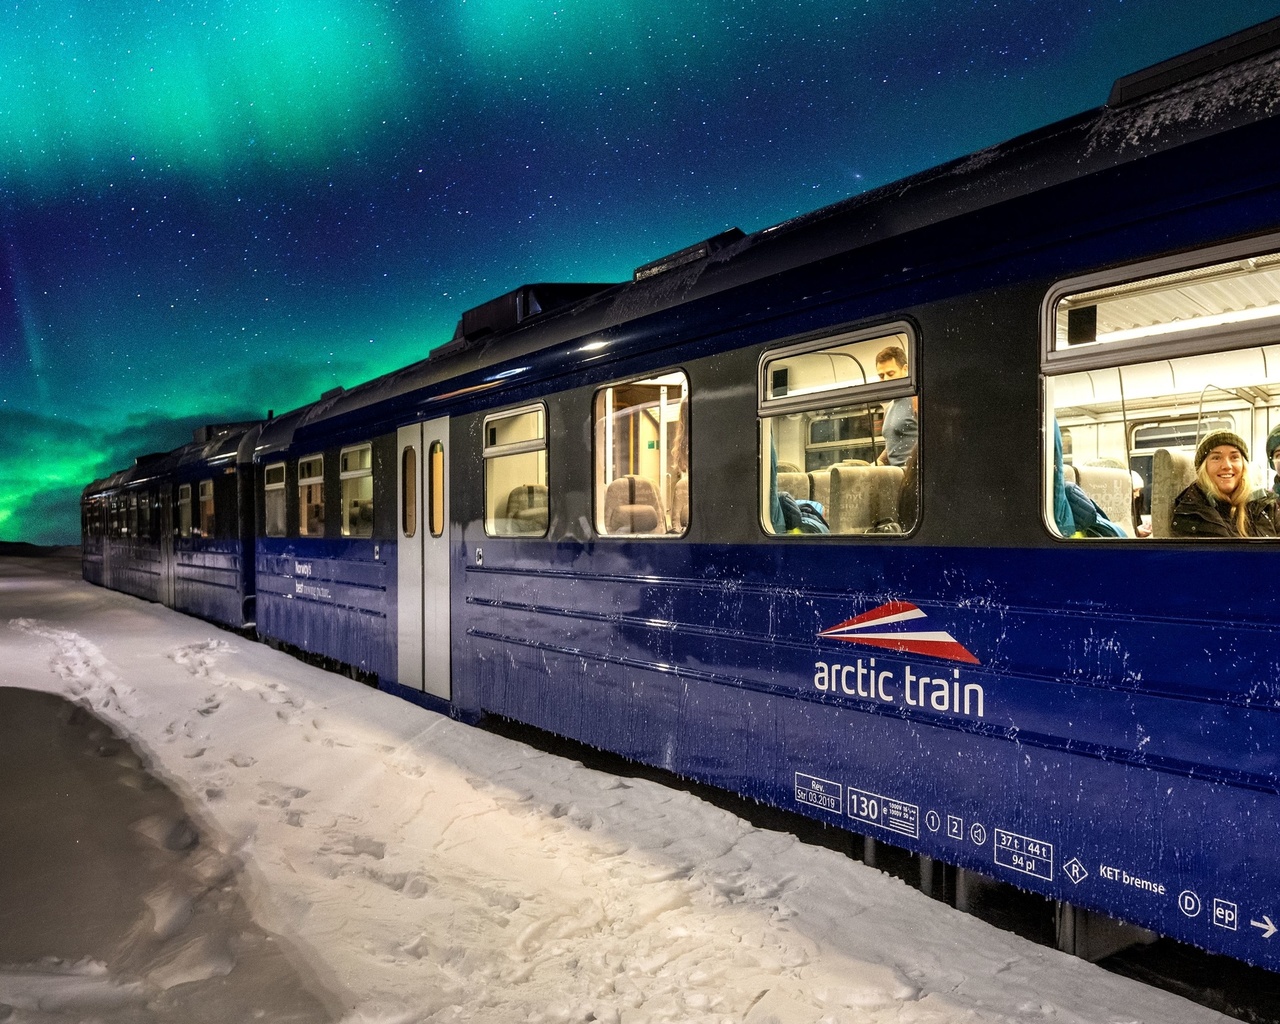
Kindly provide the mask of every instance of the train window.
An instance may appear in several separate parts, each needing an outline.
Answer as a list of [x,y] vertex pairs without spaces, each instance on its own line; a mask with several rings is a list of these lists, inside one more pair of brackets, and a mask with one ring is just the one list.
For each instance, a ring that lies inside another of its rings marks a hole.
[[687,531],[689,519],[689,491],[688,378],[682,371],[660,376],[612,384],[597,390],[594,401],[595,443],[595,527],[603,535],[681,536]]
[[151,496],[150,492],[144,491],[137,496],[138,504],[138,537],[151,541],[155,540],[152,527],[152,517]]
[[286,501],[286,468],[284,463],[277,463],[264,467],[264,507],[266,536],[273,537],[285,536],[287,532]]
[[138,536],[138,496],[135,492],[128,496],[128,517],[125,535],[136,540]]
[[178,532],[181,537],[190,537],[192,533],[192,515],[191,484],[181,484],[178,490],[178,509],[179,515]]
[[401,500],[402,535],[410,539],[416,535],[418,510],[417,497],[417,450],[410,445],[405,447],[402,452],[401,481],[402,487]]
[[[539,404],[485,417],[483,424],[483,458],[485,469],[485,531],[492,536],[546,536],[549,523],[546,420],[545,407]],[[435,453],[433,445],[432,494],[433,517],[436,499],[443,502],[443,487],[435,487]],[[440,483],[443,482],[443,448],[439,454]],[[443,503],[439,522],[432,522],[433,535],[438,524],[443,532]]]
[[906,323],[802,342],[765,353],[759,363],[758,406],[760,433],[760,512],[763,529],[770,534],[900,535],[915,528],[918,507],[917,444],[919,415],[914,333]]
[[373,488],[371,443],[342,449],[340,455],[340,467],[342,514],[342,535],[348,537],[371,537],[373,533]]
[[429,530],[432,537],[443,536],[445,516],[444,487],[444,449],[441,441],[435,439],[429,449],[428,505],[429,509]]
[[299,502],[299,531],[301,536],[321,536],[324,532],[324,472],[322,455],[313,455],[299,460],[298,466],[299,480],[298,486]]
[[209,539],[215,535],[214,500],[214,491],[212,479],[199,482],[199,533]]
[[[1280,389],[1280,254],[1213,260],[1211,252],[1200,267],[1173,266],[1164,261],[1131,271],[1123,280],[1095,278],[1061,284],[1045,301],[1043,364],[1045,393],[1044,518],[1053,533],[1062,537],[1143,538],[1268,537],[1280,531],[1280,517],[1272,513],[1277,468],[1270,457],[1280,439]],[[1213,476],[1205,440],[1214,437],[1239,453],[1237,468]]]

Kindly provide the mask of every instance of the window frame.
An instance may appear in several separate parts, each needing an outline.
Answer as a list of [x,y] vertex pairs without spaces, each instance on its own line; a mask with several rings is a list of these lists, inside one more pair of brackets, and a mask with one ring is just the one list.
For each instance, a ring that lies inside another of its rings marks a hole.
[[[484,415],[482,420],[481,439],[483,525],[486,536],[493,537],[545,538],[548,534],[550,521],[550,473],[549,412],[546,402],[536,402]],[[489,464],[492,459],[544,452],[543,462],[543,486],[547,487],[548,501],[548,526],[540,533],[518,534],[497,532],[496,527],[499,517],[490,515]],[[489,444],[489,425],[500,421],[517,418],[535,413],[539,416],[540,432],[538,436],[519,441]]]
[[[1039,310],[1040,350],[1038,401],[1041,412],[1042,497],[1040,503],[1041,525],[1052,541],[1076,544],[1086,541],[1145,543],[1154,545],[1196,543],[1195,538],[1150,536],[1100,537],[1063,536],[1054,520],[1054,472],[1053,431],[1058,406],[1049,401],[1050,381],[1073,374],[1102,370],[1123,371],[1126,367],[1280,345],[1280,313],[1268,318],[1190,329],[1180,338],[1177,333],[1058,347],[1058,307],[1065,299],[1099,293],[1120,294],[1154,289],[1158,279],[1187,275],[1191,281],[1198,272],[1267,257],[1267,265],[1280,273],[1280,232],[1244,240],[1219,244],[1068,277],[1054,282],[1046,291]],[[1134,433],[1152,418],[1139,412],[1125,435],[1126,464],[1131,470]],[[1206,410],[1205,418],[1221,414]],[[1169,418],[1166,411],[1158,418]]]
[[[672,494],[665,493],[661,479],[656,480],[661,514],[660,529],[652,532],[608,532],[602,520],[605,512],[605,493],[612,481],[605,478],[601,439],[597,435],[597,425],[604,418],[597,416],[597,402],[605,392],[633,385],[663,386],[661,378],[676,376],[682,378],[682,398],[672,403],[677,410],[683,403],[686,420],[691,422],[692,386],[690,374],[684,366],[676,366],[605,382],[593,389],[590,406],[592,441],[591,471],[592,475],[592,525],[598,537],[631,540],[678,540],[688,535],[691,515],[687,516],[682,528],[678,531],[671,528],[671,509],[677,480],[671,480]],[[686,421],[684,441],[686,461],[686,473],[690,479],[689,512],[692,508],[692,465],[691,424]],[[659,445],[659,464],[667,460]],[[665,422],[659,429],[662,436],[666,435]],[[612,468],[612,451],[608,457]]]
[[[263,465],[263,485],[264,537],[283,537],[288,536],[287,489],[287,467],[284,461]],[[272,532],[269,510],[269,495],[279,492],[283,523],[282,529],[278,532]],[[280,478],[278,482],[271,481],[272,472],[278,470]]]
[[429,444],[424,477],[427,488],[427,499],[425,503],[428,515],[428,532],[432,538],[441,538],[444,533],[446,519],[444,477],[444,443],[439,439],[435,439]]
[[155,492],[151,487],[142,492],[139,508],[140,531],[145,519],[145,526],[144,536],[151,544],[159,541],[159,525],[158,506],[155,499]]
[[[325,536],[328,513],[326,506],[325,483],[325,458],[322,451],[299,457],[297,461],[297,481],[295,487],[298,511],[298,528],[300,537],[321,537]],[[310,486],[318,486],[320,495],[319,507],[321,512],[321,525],[317,531],[309,531],[307,527],[308,522],[307,507],[318,503],[303,501],[303,489]],[[309,475],[303,476],[303,466],[314,463],[320,464],[318,472],[312,471]]]
[[400,482],[400,531],[403,539],[412,539],[418,534],[418,470],[419,462],[417,449],[414,444],[406,444],[401,451]]
[[[216,536],[216,504],[214,482],[211,477],[198,481],[199,536],[209,539]],[[206,529],[206,499],[208,506],[208,529]],[[197,531],[193,525],[193,534]]]
[[[757,418],[764,418],[819,409],[832,409],[855,405],[884,404],[895,399],[918,394],[919,332],[914,325],[904,320],[896,320],[872,327],[826,331],[801,340],[791,339],[765,349],[760,356],[757,369]],[[896,335],[905,335],[907,339],[908,372],[906,376],[888,381],[877,380],[823,391],[811,391],[774,398],[768,397],[770,388],[768,378],[769,364],[783,358],[807,354],[844,345],[889,338]]]
[[[1280,254],[1280,233],[1128,264],[1059,280],[1047,290],[1040,309],[1040,345],[1041,377],[1061,375],[1070,372],[1113,367],[1122,363],[1133,364],[1183,356],[1219,352],[1259,346],[1257,335],[1266,330],[1268,321],[1214,327],[1211,333],[1190,333],[1184,338],[1134,339],[1056,349],[1058,304],[1069,296],[1130,286],[1139,292],[1142,285],[1163,277],[1203,270],[1219,265]],[[1278,318],[1270,323],[1273,328],[1280,322]]]
[[[757,524],[763,536],[771,541],[794,537],[801,540],[898,540],[915,534],[921,523],[920,499],[922,494],[918,453],[916,468],[916,517],[910,528],[894,532],[852,532],[806,533],[774,532],[770,508],[771,469],[765,449],[764,431],[773,431],[772,421],[784,416],[886,407],[895,400],[920,398],[921,331],[914,321],[896,319],[860,327],[840,326],[796,338],[782,340],[762,350],[757,363],[756,448],[758,463]],[[878,379],[845,386],[770,397],[772,365],[787,358],[865,342],[889,343],[898,336],[906,337],[907,375],[883,381]],[[829,524],[835,521],[828,506],[824,511]]]
[[183,483],[178,485],[178,497],[177,501],[178,517],[177,527],[179,536],[183,538],[190,538],[193,534],[192,497],[192,488],[190,483]]
[[[346,488],[347,481],[358,480],[368,477],[370,481],[370,500],[371,512],[374,499],[372,442],[361,442],[356,444],[345,446],[340,449],[338,462],[341,499],[340,505],[341,527],[341,536],[345,538],[360,539],[371,539],[374,534],[374,523],[371,514],[368,533],[352,529],[348,516]],[[367,450],[369,457],[367,466],[361,466],[355,469],[343,469],[347,455]]]

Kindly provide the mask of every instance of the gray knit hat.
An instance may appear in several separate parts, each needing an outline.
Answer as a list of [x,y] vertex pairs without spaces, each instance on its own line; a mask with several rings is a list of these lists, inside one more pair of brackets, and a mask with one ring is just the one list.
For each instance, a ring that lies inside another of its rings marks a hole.
[[1221,445],[1228,445],[1236,447],[1247,462],[1249,457],[1247,445],[1238,435],[1230,431],[1221,430],[1209,434],[1201,441],[1196,450],[1194,465],[1197,470],[1205,460],[1212,449]]
[[1271,431],[1266,440],[1266,450],[1268,462],[1273,460],[1276,449],[1280,447],[1280,426]]

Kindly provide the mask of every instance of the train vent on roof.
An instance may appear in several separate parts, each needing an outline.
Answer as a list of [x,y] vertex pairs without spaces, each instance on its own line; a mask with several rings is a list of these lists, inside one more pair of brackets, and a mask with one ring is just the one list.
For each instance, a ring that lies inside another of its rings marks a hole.
[[741,229],[734,227],[724,232],[634,269],[633,280],[640,281],[707,257],[746,236]]
[[1116,80],[1106,104],[1110,108],[1120,107],[1195,78],[1280,47],[1280,18],[1275,18]]
[[196,428],[193,433],[193,440],[199,444],[205,444],[214,439],[234,431],[247,429],[255,425],[256,420],[215,424],[210,424]]
[[435,350],[431,356],[446,355],[465,347],[465,343],[508,330],[536,316],[569,306],[613,286],[601,283],[541,283],[525,285],[464,312],[459,322],[452,342]]

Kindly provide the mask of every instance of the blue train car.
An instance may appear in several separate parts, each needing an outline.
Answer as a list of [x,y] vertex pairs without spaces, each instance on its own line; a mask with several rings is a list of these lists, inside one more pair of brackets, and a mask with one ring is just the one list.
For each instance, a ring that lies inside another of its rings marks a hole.
[[255,423],[199,427],[191,443],[173,451],[140,456],[132,467],[90,484],[82,494],[82,570],[84,579],[226,625],[240,628],[253,618],[254,582],[251,556],[254,532],[253,451],[261,426]]
[[[1188,531],[1184,504],[1228,475],[1241,496],[1280,484],[1280,111],[1280,20],[1117,82],[1105,107],[750,236],[733,230],[641,267],[620,285],[528,285],[464,314],[453,342],[416,364],[265,424],[254,456],[259,634],[367,672],[385,689],[461,717],[505,716],[988,876],[1269,968],[1280,969],[1280,864],[1271,841],[1280,800],[1280,600],[1270,582],[1280,564],[1280,538],[1231,507],[1219,513],[1228,541]],[[1234,468],[1204,482],[1223,449],[1235,449]]]
[[265,637],[350,668],[357,675],[388,678],[394,674],[396,579],[395,574],[395,528],[392,520],[393,444],[386,439],[361,435],[348,444],[328,432],[307,431],[312,421],[324,421],[331,406],[346,394],[339,388],[313,405],[272,420],[264,426],[256,455],[260,493],[255,554],[258,632]]

